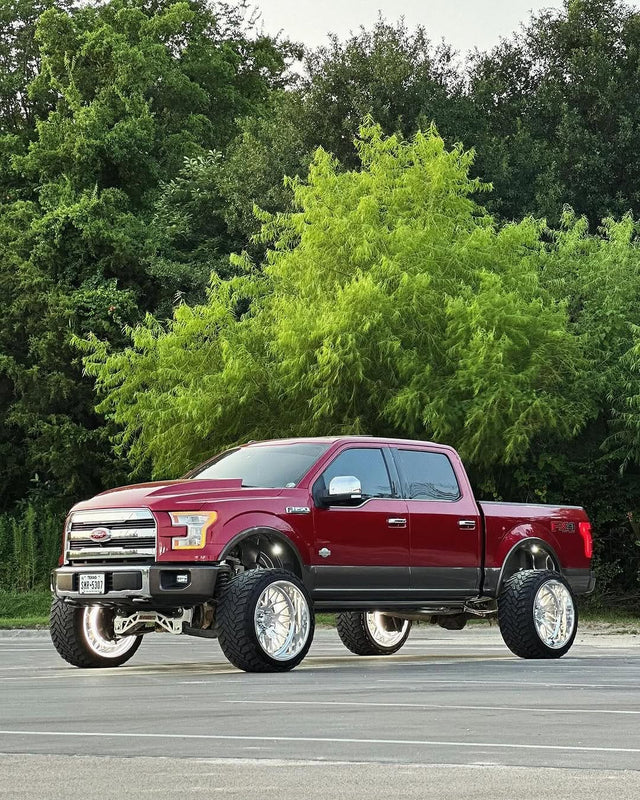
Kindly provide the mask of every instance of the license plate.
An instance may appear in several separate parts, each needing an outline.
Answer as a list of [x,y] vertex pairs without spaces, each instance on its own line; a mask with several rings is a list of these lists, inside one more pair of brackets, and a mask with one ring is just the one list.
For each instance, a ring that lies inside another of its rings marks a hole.
[[79,577],[79,594],[104,594],[105,586],[105,574],[81,574]]

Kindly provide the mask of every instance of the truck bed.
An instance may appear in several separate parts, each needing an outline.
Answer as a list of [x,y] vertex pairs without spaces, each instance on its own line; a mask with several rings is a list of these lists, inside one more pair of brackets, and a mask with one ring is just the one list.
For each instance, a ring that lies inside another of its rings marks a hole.
[[580,523],[588,523],[588,516],[582,507],[574,506],[483,501],[478,504],[484,520],[485,538],[485,569],[489,570],[501,568],[513,547],[523,539],[537,538],[551,546],[561,566],[570,564],[573,569],[588,570],[590,566],[590,559],[585,552],[585,543],[580,531]]

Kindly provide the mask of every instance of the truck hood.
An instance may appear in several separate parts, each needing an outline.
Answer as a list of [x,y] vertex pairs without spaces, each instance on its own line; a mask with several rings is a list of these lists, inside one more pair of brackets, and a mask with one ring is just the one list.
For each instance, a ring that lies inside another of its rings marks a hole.
[[177,510],[189,508],[197,511],[201,505],[212,501],[243,500],[250,497],[257,498],[277,497],[287,490],[282,489],[243,487],[241,480],[200,480],[196,479],[182,480],[143,483],[111,489],[75,505],[72,511],[114,508],[133,508],[144,507],[156,510]]

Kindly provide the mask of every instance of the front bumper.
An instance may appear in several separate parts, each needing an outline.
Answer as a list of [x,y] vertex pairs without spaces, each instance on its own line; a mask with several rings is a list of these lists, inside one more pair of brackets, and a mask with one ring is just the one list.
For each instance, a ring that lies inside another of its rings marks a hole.
[[[93,604],[130,603],[134,605],[173,606],[190,606],[212,600],[220,574],[230,575],[230,567],[223,564],[180,564],[124,565],[87,564],[79,566],[63,566],[51,572],[51,590],[59,598],[82,605]],[[100,594],[87,594],[78,592],[80,574],[105,574],[105,592]]]

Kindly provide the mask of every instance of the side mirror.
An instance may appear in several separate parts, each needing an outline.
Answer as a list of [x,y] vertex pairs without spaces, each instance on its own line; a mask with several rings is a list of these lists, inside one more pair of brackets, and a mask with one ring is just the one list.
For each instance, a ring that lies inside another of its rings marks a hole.
[[329,485],[328,494],[321,498],[323,505],[327,506],[344,503],[349,503],[355,501],[359,502],[362,498],[362,490],[360,480],[354,476],[336,476],[331,480]]
[[348,499],[360,499],[362,494],[361,484],[358,478],[354,476],[336,476],[330,481],[329,490],[329,495],[332,499],[344,496]]

